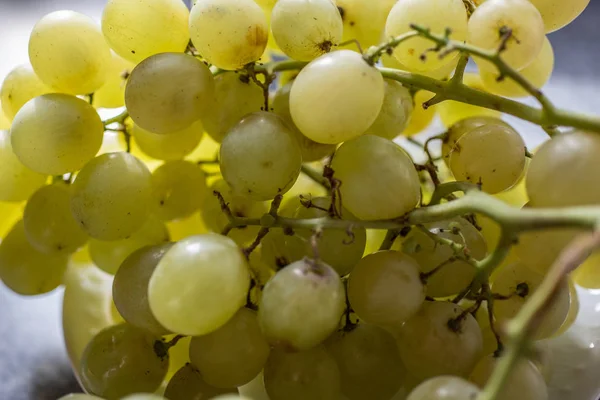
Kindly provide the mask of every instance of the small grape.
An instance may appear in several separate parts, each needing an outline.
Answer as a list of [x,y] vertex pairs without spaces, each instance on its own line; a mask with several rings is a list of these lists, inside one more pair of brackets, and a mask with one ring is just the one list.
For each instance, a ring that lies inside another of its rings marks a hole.
[[170,380],[165,390],[165,396],[170,400],[185,400],[196,399],[200,400],[209,399],[215,396],[231,393],[237,393],[237,389],[233,388],[225,389],[215,387],[208,384],[197,369],[192,364],[186,364]]
[[30,100],[41,95],[53,92],[52,89],[44,84],[35,73],[30,65],[22,65],[15,68],[5,77],[0,90],[0,96],[3,112],[9,120],[13,119],[22,106]]
[[474,399],[481,392],[475,385],[459,377],[451,376],[439,376],[430,379],[421,384],[410,393],[407,400],[463,400]]
[[133,141],[145,155],[156,159],[168,161],[182,159],[194,151],[199,145],[204,134],[204,130],[201,121],[196,121],[188,127],[180,131],[174,132],[167,135],[153,133],[143,129],[135,124],[132,130]]
[[377,135],[391,140],[400,135],[408,125],[412,115],[413,107],[413,100],[409,90],[404,87],[398,82],[390,80],[385,80],[385,95],[382,108],[377,118],[365,134]]

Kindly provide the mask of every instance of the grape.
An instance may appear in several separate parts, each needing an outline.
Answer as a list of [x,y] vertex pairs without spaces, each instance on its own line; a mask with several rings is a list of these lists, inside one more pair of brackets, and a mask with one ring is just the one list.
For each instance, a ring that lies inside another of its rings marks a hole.
[[132,134],[133,140],[142,152],[148,156],[156,159],[168,161],[171,160],[180,160],[194,151],[198,146],[204,134],[204,130],[201,122],[197,121],[185,129],[166,135],[158,134],[147,131],[136,125],[133,126]]
[[553,230],[524,232],[519,235],[519,242],[515,247],[516,253],[521,261],[529,268],[541,274],[545,275],[569,243],[576,238],[580,231],[576,229],[557,229]]
[[23,105],[33,98],[52,92],[53,90],[44,84],[35,73],[30,65],[22,65],[13,69],[5,78],[0,89],[0,97],[3,111],[8,119],[12,120]]
[[141,227],[150,214],[151,204],[151,175],[145,165],[135,157],[124,152],[102,154],[91,161],[79,172],[74,183],[71,201],[71,208],[73,215],[82,227],[91,237],[101,240],[114,240],[125,239]]
[[127,83],[125,94],[125,100],[127,108],[135,124],[146,130],[160,134],[164,134],[176,132],[186,129],[200,118],[200,114],[209,103],[209,99],[214,95],[214,80],[208,67],[191,55],[174,53],[163,53],[149,57],[138,65],[132,72]]
[[572,0],[568,1],[558,0],[529,0],[538,10],[542,17],[545,26],[546,34],[562,28],[570,23],[583,12],[590,2],[590,0]]
[[217,142],[222,142],[227,133],[244,117],[249,114],[260,111],[264,105],[264,94],[262,89],[247,76],[238,74],[233,72],[226,72],[215,76],[215,94],[210,100],[210,106],[206,107],[201,117],[202,121],[207,133]]
[[[429,29],[435,34],[443,34],[448,29],[451,33],[450,38],[459,41],[464,41],[467,37],[467,12],[465,6],[461,0],[404,0],[395,4],[391,10],[387,19],[385,31],[387,37],[395,37],[412,31],[411,24],[416,23]],[[437,69],[453,61],[457,54],[453,53],[443,58],[438,57],[436,53],[430,54],[426,52],[432,48],[432,41],[418,36],[405,41],[394,49],[394,57],[406,67],[419,71],[429,71]]]
[[421,384],[411,392],[407,400],[462,400],[475,399],[480,392],[477,386],[459,377],[451,376],[439,376],[430,379]]
[[92,104],[98,108],[114,108],[123,107],[125,104],[125,93],[126,83],[129,76],[135,65],[129,61],[124,59],[115,53],[113,53],[110,65],[104,85],[94,92]]
[[[440,68],[429,71],[419,71],[418,70],[419,74],[440,80],[445,80],[449,78],[454,72],[459,61],[459,57],[455,57],[452,61],[443,64]],[[396,69],[409,72],[417,72],[415,71],[411,71],[411,69],[402,64],[392,55],[385,53],[381,56],[381,60],[384,67]],[[433,94],[430,96],[433,97]]]
[[385,80],[385,95],[382,108],[377,118],[365,134],[377,135],[391,140],[400,135],[408,125],[413,111],[413,100],[409,90],[404,87],[398,82],[390,80]]
[[120,400],[167,400],[163,397],[155,394],[135,394],[124,397]]
[[315,346],[323,341],[337,328],[339,320],[345,308],[345,291],[337,272],[327,265],[318,261],[307,259],[303,259],[289,265],[278,272],[265,286],[259,307],[258,318],[262,329],[271,344],[298,350],[305,350]]
[[178,371],[171,379],[165,390],[165,396],[170,400],[206,400],[210,399],[214,396],[231,393],[235,393],[237,389],[224,389],[214,387],[205,382],[199,371],[190,364],[187,364]]
[[260,373],[267,360],[270,349],[266,339],[260,329],[255,312],[246,308],[241,308],[225,325],[213,332],[203,336],[194,337],[191,342],[189,351],[191,363],[198,369],[207,383],[216,387],[229,388],[240,386],[249,382]]
[[154,349],[157,339],[153,336],[128,324],[120,324],[103,330],[95,336],[87,346],[83,354],[79,374],[82,385],[87,392],[110,399],[116,399],[133,393],[146,392],[154,392],[160,385],[167,372],[169,360],[168,355],[159,356]]
[[250,284],[249,267],[241,251],[231,239],[215,234],[206,234],[186,238],[177,243],[164,255],[150,279],[148,292],[151,310],[159,322],[172,332],[195,336],[210,333],[222,326],[245,304],[247,292]]
[[264,381],[267,392],[271,400],[304,400],[308,399],[323,400],[338,400],[340,395],[340,373],[335,361],[322,345],[311,349],[293,353],[287,353],[282,350],[273,350],[267,362],[264,372]]
[[[418,204],[421,198],[419,177],[410,157],[396,144],[386,139],[371,135],[365,135],[350,141],[346,142],[339,147],[333,158],[331,166],[335,173],[334,177],[341,181],[341,192],[344,206],[353,214],[360,219],[376,220],[399,217],[414,209]],[[377,163],[372,162],[377,159]]]
[[388,328],[398,328],[418,311],[425,298],[425,288],[422,283],[419,274],[419,266],[413,259],[397,251],[381,251],[367,256],[360,260],[350,275],[348,283],[348,298],[353,309],[361,319],[367,322]]
[[285,54],[293,59],[301,61],[309,61],[329,51],[341,41],[343,33],[343,22],[335,3],[331,0],[279,0],[273,9],[271,17],[271,27],[276,43]]
[[[277,271],[295,261],[301,260],[305,255],[304,250],[307,243],[304,239],[294,236],[287,236],[280,230],[271,230],[267,236],[261,241],[261,262],[268,266],[272,270]],[[328,230],[323,233],[329,233]],[[284,215],[279,212],[279,215]]]
[[350,400],[377,399],[388,400],[402,387],[405,371],[399,356],[395,341],[391,334],[376,326],[361,323],[349,332],[338,332],[327,341],[326,345],[329,352],[335,360],[340,370],[341,384],[342,393]]
[[451,302],[426,302],[418,313],[406,322],[399,332],[397,341],[401,357],[408,371],[417,378],[425,379],[440,375],[455,375],[465,378],[469,374],[481,355],[482,349],[482,340],[481,331],[477,323],[470,313],[464,313],[463,309]]
[[90,17],[73,11],[64,10],[51,13],[45,16],[37,22],[32,31],[29,41],[29,55],[30,61],[37,76],[47,85],[62,92],[82,95],[91,93],[102,86],[106,79],[110,63],[110,50],[98,26]]
[[190,17],[189,24],[192,41],[199,53],[210,63],[219,68],[230,70],[240,69],[248,64],[259,60],[265,49],[267,44],[269,28],[263,10],[252,0],[200,0],[193,6]]
[[301,132],[310,139],[320,143],[335,144],[354,138],[364,133],[375,121],[382,107],[385,89],[384,82],[379,71],[367,63],[360,54],[349,50],[341,50],[326,54],[314,60],[301,70],[294,82],[290,94],[290,111],[294,122]]
[[[511,37],[506,41],[505,48],[501,54],[502,59],[511,67],[518,70],[528,66],[538,55],[542,49],[544,38],[544,23],[538,10],[527,0],[486,0],[483,4],[476,8],[469,20],[468,27],[468,43],[489,51],[497,51],[503,42],[504,30],[511,29]],[[474,58],[480,70],[496,71],[496,67],[491,62],[478,58]]]
[[73,96],[61,94],[46,94],[31,100],[22,107],[16,115],[11,128],[11,140],[14,152],[23,164],[33,170],[44,174],[59,175],[79,170],[96,155],[100,148],[102,141],[104,129],[101,119],[94,108],[84,101]]
[[6,117],[2,108],[1,101],[0,102],[0,131],[4,130],[8,130],[10,129],[11,121],[9,121],[7,117]]
[[11,290],[22,295],[35,295],[47,293],[53,290],[62,283],[63,275],[67,267],[68,258],[61,253],[49,254],[42,253],[32,247],[27,239],[22,219],[16,223],[0,243],[0,280]]
[[[547,37],[544,37],[543,47],[535,59],[518,73],[536,88],[541,88],[547,83],[551,76],[554,68],[554,52],[551,44]],[[481,71],[481,76],[485,89],[490,92],[499,95],[509,97],[526,97],[531,95],[521,86],[513,80],[506,77],[499,81],[497,73],[486,71]]]
[[187,218],[179,220],[173,221],[168,221],[167,226],[172,241],[178,241],[187,237],[195,235],[208,233],[209,231],[199,213],[196,213],[191,216]]
[[434,97],[434,93],[422,90],[416,92],[413,98],[414,105],[411,119],[402,133],[405,136],[412,136],[419,133],[429,126],[433,120],[436,114],[436,107],[429,107],[428,109],[424,109],[422,104]]
[[232,128],[224,139],[220,151],[220,160],[221,172],[224,178],[236,194],[249,197],[256,200],[265,200],[272,199],[278,194],[283,194],[290,189],[299,176],[302,162],[301,151],[297,141],[283,119],[273,113],[259,112],[244,117],[236,126]]
[[335,0],[343,20],[343,41],[346,42],[354,40],[358,41],[362,49],[367,49],[371,46],[378,45],[382,37],[387,17],[396,0],[379,0],[375,2],[368,0]]
[[137,63],[155,54],[169,52],[184,52],[189,41],[189,32],[188,25],[189,11],[183,2],[179,0],[109,0],[105,6],[102,17],[102,30],[106,39],[114,51],[122,57],[132,62]]

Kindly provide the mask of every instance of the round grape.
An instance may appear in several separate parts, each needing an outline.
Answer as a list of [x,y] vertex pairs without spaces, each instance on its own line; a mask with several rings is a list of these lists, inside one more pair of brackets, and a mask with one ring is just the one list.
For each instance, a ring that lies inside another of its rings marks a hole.
[[529,0],[538,10],[542,17],[545,27],[546,33],[550,33],[562,28],[570,23],[583,12],[590,2],[590,0],[572,0],[568,1],[558,0]]
[[389,80],[385,80],[385,95],[382,108],[376,120],[365,133],[380,136],[392,140],[401,134],[405,129],[410,121],[413,109],[413,100],[409,90],[404,87],[398,82]]
[[41,95],[53,92],[51,88],[44,84],[35,73],[30,65],[22,65],[13,69],[5,78],[0,89],[0,96],[3,112],[9,120],[13,119],[22,106],[30,100]]

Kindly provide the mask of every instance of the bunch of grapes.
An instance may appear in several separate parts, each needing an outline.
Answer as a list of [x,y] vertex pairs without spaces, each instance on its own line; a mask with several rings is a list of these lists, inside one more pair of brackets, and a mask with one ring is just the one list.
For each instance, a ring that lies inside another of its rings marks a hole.
[[[548,273],[563,248],[581,231],[598,223],[598,210],[572,207],[600,205],[600,120],[555,109],[539,90],[550,77],[555,57],[546,34],[567,25],[584,10],[590,0],[196,0],[190,12],[181,0],[107,0],[99,28],[91,18],[69,10],[48,14],[34,26],[29,43],[30,65],[16,67],[0,87],[3,116],[0,134],[0,280],[22,296],[51,292],[84,263],[102,271],[112,283],[113,325],[91,332],[74,362],[86,395],[72,395],[68,399],[145,400],[265,399],[386,400],[548,399],[544,367],[528,352],[521,352],[499,387],[485,386],[512,344],[505,328],[543,287]],[[526,334],[531,342],[561,333],[575,320],[577,300],[570,277],[556,283],[543,312],[530,322]],[[531,155],[519,133],[501,118],[504,112],[538,123],[555,136]],[[428,161],[418,165],[395,139],[421,133],[438,114],[446,129],[422,145]],[[589,270],[598,267],[593,255],[574,277],[582,286],[599,287]],[[542,111],[506,98],[530,95],[541,101]],[[464,73],[470,55],[479,72]],[[558,133],[554,125],[587,128]],[[429,144],[442,144],[437,159]],[[90,287],[106,277],[79,283]]]

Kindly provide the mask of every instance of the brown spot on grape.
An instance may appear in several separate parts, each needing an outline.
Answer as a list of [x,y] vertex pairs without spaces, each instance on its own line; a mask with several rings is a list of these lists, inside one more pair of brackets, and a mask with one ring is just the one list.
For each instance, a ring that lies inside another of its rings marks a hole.
[[415,51],[415,49],[413,48],[409,48],[408,51],[409,55],[412,55],[410,56],[414,55]]

